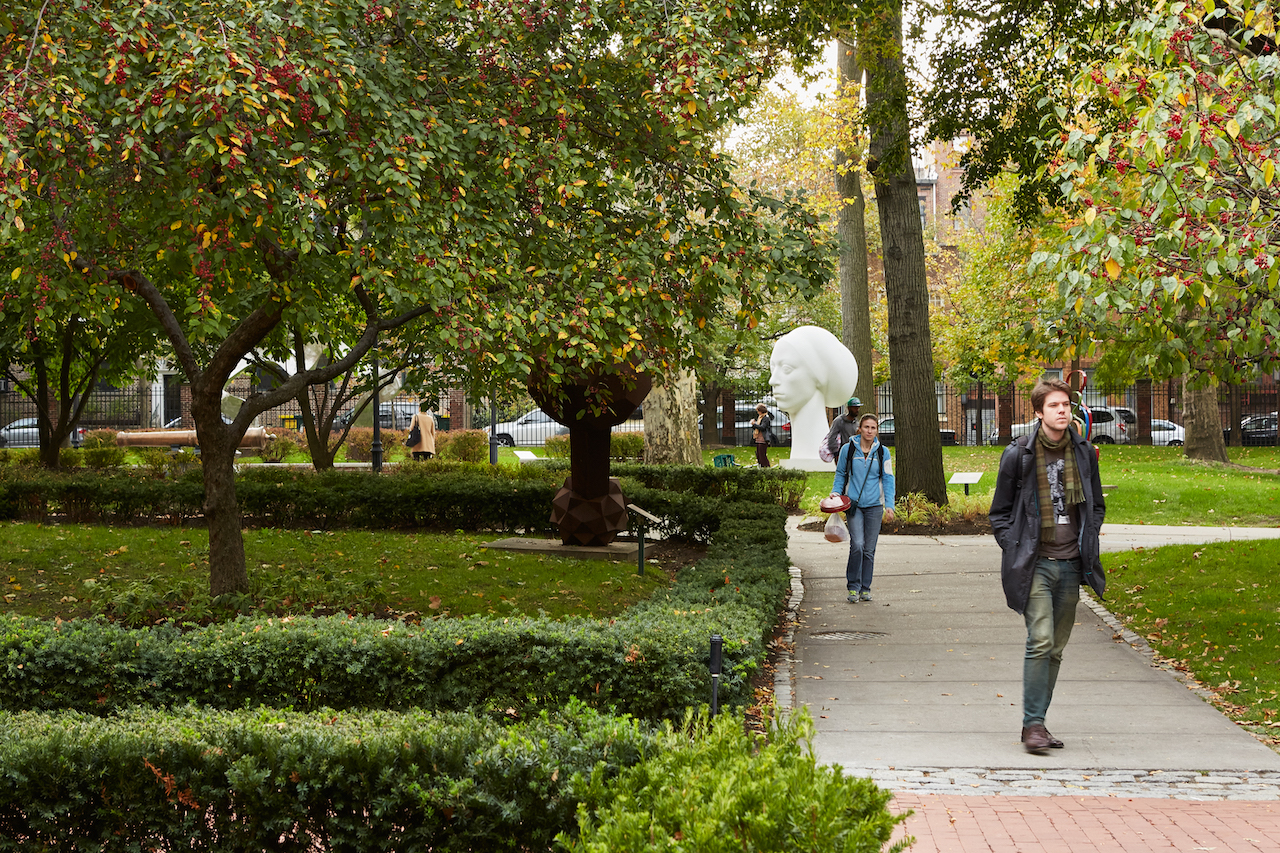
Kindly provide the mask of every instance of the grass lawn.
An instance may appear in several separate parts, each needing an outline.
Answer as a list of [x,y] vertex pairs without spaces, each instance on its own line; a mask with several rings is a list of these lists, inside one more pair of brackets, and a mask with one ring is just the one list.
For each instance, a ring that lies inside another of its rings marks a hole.
[[[413,612],[428,618],[435,616],[500,615],[611,616],[671,582],[665,571],[651,570],[639,578],[635,564],[517,554],[484,548],[496,536],[352,531],[245,530],[245,547],[254,602],[267,612]],[[6,544],[0,567],[5,582],[2,612],[68,619],[108,610],[135,624],[167,617],[180,621],[201,621],[208,617],[207,531],[199,528],[113,528],[84,525],[46,526],[28,523],[4,523],[0,530]]]
[[1219,697],[1218,704],[1233,718],[1268,734],[1274,745],[1280,712],[1280,581],[1275,570],[1280,563],[1280,540],[1165,547],[1103,555],[1107,576],[1107,606],[1176,667],[1190,674]]
[[[1252,471],[1188,462],[1177,447],[1103,446],[1099,467],[1104,486],[1114,486],[1107,490],[1107,520],[1111,523],[1280,527],[1280,448],[1229,448],[1229,457],[1233,463],[1268,470]],[[1002,447],[943,447],[944,477],[949,480],[955,472],[982,472],[982,479],[970,488],[971,501],[965,501],[963,486],[947,487],[954,509],[972,508],[974,501],[980,501],[982,515],[989,508]],[[817,515],[817,501],[829,494],[833,477],[831,473],[810,473],[802,508]]]

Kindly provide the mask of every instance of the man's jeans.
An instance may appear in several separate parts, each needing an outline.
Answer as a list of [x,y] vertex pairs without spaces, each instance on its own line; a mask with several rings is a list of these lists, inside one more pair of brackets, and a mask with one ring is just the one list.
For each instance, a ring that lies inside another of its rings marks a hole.
[[875,551],[882,523],[884,508],[881,504],[868,507],[859,507],[846,514],[850,535],[850,549],[846,572],[847,589],[851,592],[869,591],[872,581]]
[[1039,558],[1035,566],[1028,604],[1024,613],[1028,633],[1024,661],[1024,727],[1044,722],[1046,713],[1051,702],[1064,650],[1072,632],[1077,604],[1080,598],[1081,564],[1079,559],[1059,560]]

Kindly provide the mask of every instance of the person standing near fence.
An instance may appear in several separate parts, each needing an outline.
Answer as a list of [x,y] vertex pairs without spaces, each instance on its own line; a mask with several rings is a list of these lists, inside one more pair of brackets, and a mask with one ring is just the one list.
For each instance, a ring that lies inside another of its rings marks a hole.
[[771,443],[772,433],[772,419],[765,404],[757,404],[757,417],[751,421],[756,452],[756,457],[759,467],[766,468],[771,467],[767,454],[767,447]]
[[436,446],[435,441],[435,421],[434,416],[431,412],[429,403],[424,401],[420,403],[418,412],[414,414],[409,426],[409,431],[411,438],[415,428],[419,430],[420,437],[418,441],[409,447],[414,461],[430,459],[435,455]]
[[1105,576],[1100,560],[1100,530],[1106,510],[1095,448],[1072,428],[1071,388],[1059,379],[1041,380],[1031,392],[1032,409],[1039,420],[1027,435],[1008,445],[1001,457],[989,518],[1002,553],[1001,576],[1008,607],[1024,616],[1027,632],[1024,657],[1022,742],[1026,751],[1035,754],[1065,745],[1046,730],[1045,719],[1053,694],[1065,647],[1072,632],[1082,583],[1088,582],[1100,598],[1105,590]]
[[846,514],[850,535],[850,550],[846,570],[848,602],[871,601],[870,588],[873,574],[875,551],[883,519],[894,520],[895,484],[890,453],[878,440],[878,421],[874,414],[861,415],[857,437],[844,443],[839,453],[831,496],[847,495],[853,503]]

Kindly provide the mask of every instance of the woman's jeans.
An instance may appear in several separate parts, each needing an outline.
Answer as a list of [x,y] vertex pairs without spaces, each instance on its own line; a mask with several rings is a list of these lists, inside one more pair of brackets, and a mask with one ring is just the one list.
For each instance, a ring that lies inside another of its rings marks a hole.
[[1035,565],[1029,599],[1024,614],[1027,630],[1023,683],[1024,714],[1023,725],[1043,724],[1052,698],[1065,647],[1070,637],[1080,596],[1081,564],[1079,559],[1063,560],[1039,558]]
[[850,550],[846,572],[847,589],[851,592],[862,592],[869,591],[873,574],[875,550],[882,523],[884,508],[881,504],[868,507],[857,507],[846,514],[850,535]]
[[767,454],[767,443],[758,441],[755,445],[756,451],[756,457],[759,467],[766,468],[770,467],[770,463]]

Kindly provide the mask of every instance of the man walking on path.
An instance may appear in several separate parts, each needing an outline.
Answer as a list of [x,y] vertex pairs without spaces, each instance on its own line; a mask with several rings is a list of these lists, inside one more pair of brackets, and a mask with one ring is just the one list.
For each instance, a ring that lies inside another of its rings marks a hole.
[[1037,753],[1064,745],[1045,728],[1045,716],[1050,705],[1064,650],[1072,632],[1081,583],[1088,582],[1101,599],[1106,584],[1101,564],[1099,533],[1106,512],[1095,449],[1072,428],[1070,387],[1059,379],[1040,380],[1030,395],[1033,409],[1040,421],[1028,435],[1010,444],[1001,457],[990,514],[994,535],[1002,550],[1001,575],[1008,606],[1025,617],[1027,635],[1023,673],[1023,716],[1022,741],[1027,752]]
[[836,417],[832,423],[826,439],[826,446],[833,459],[838,456],[842,446],[853,438],[858,435],[861,423],[860,414],[861,403],[859,397],[850,397],[847,403],[847,412]]

